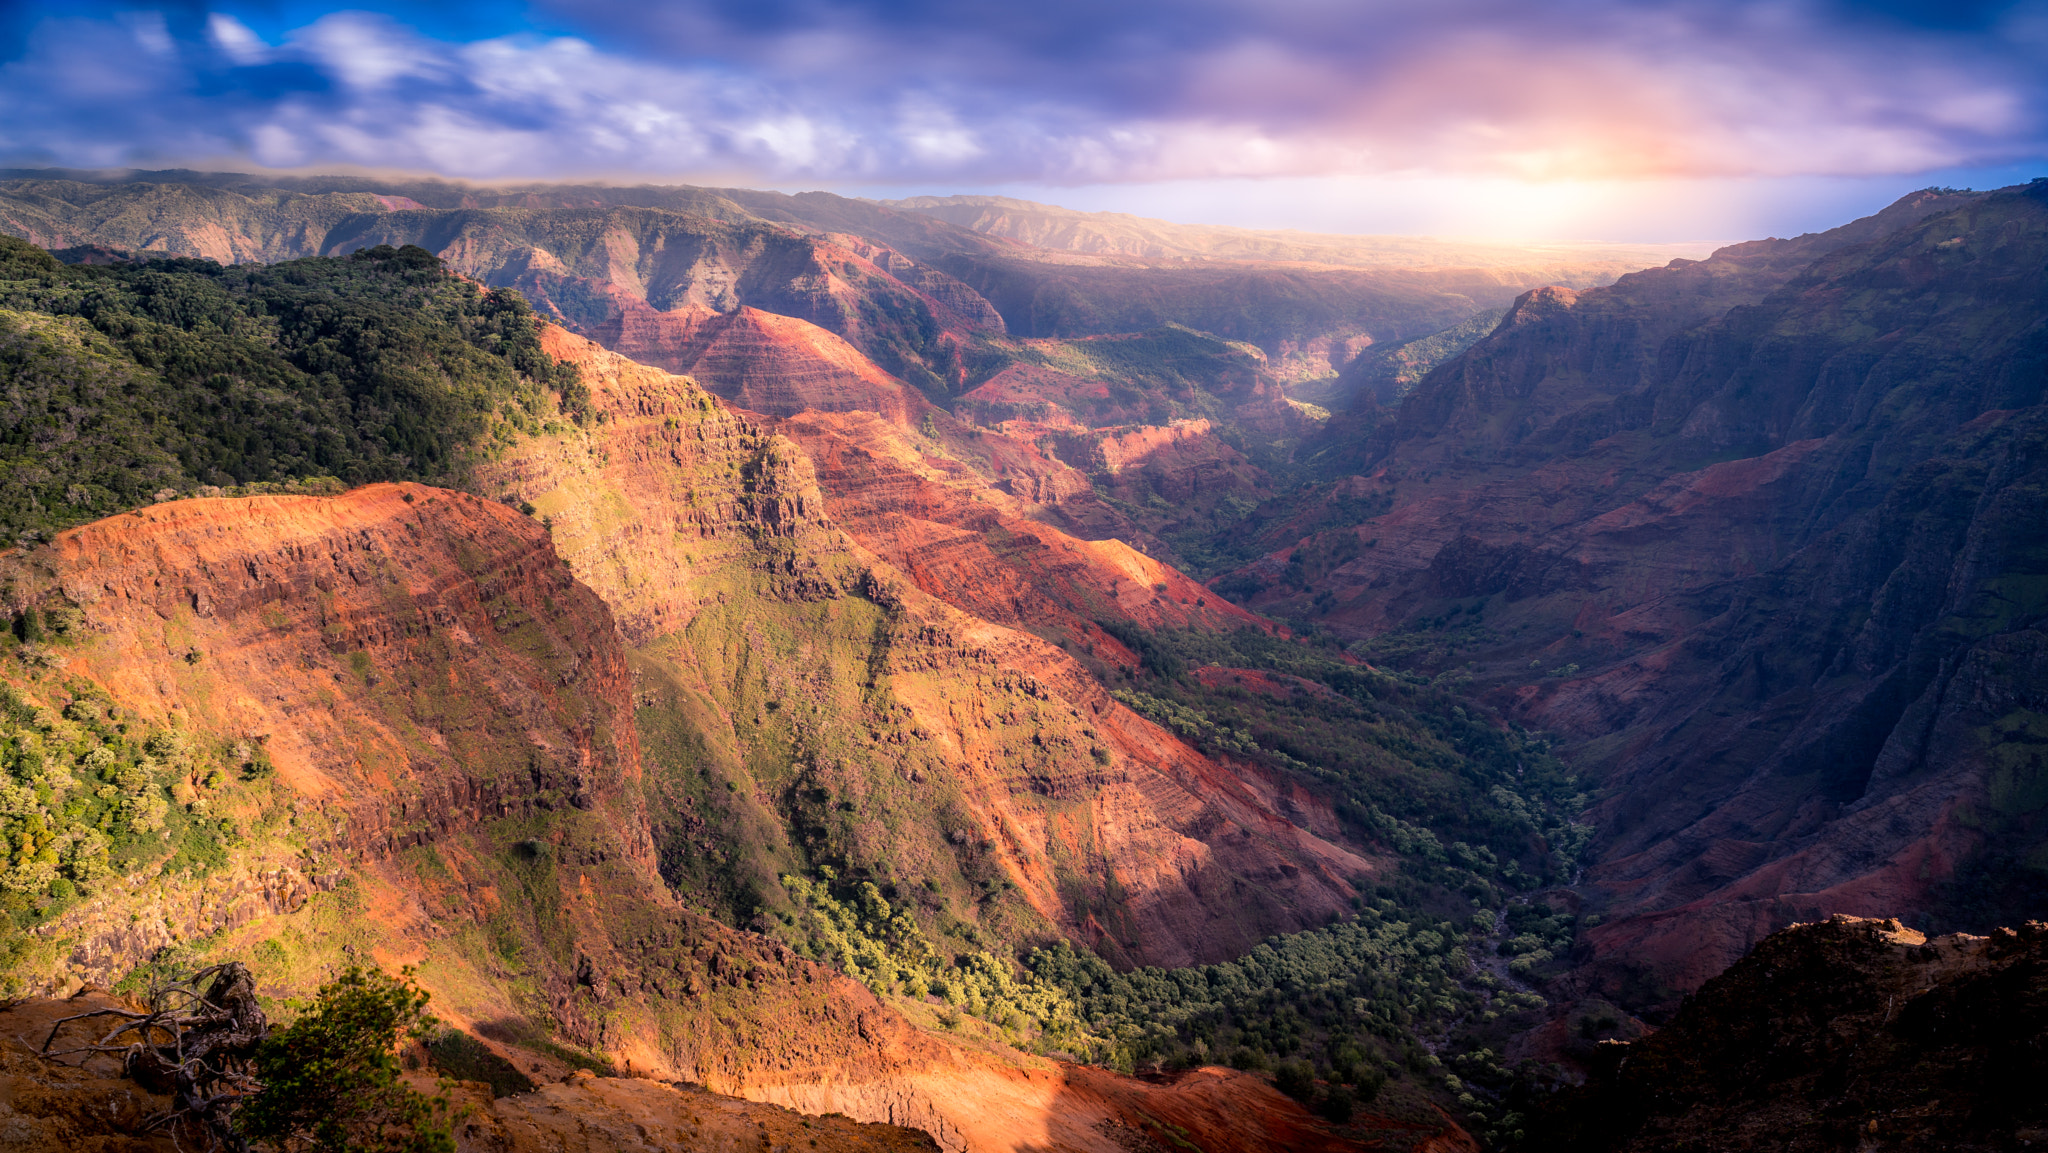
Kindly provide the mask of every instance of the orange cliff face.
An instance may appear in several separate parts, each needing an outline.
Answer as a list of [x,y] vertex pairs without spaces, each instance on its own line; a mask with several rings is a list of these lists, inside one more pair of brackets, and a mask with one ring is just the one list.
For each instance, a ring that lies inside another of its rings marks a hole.
[[[1120,537],[1157,550],[1159,545],[1122,508],[1097,498],[1089,474],[1122,501],[1157,508],[1154,496],[1188,509],[1210,509],[1227,494],[1269,496],[1265,475],[1214,434],[1207,421],[1178,421],[1169,426],[1134,425],[1163,400],[1158,389],[1111,376],[1082,377],[1017,363],[960,399],[961,411],[987,428],[953,417],[877,362],[878,357],[936,388],[964,386],[963,343],[977,333],[1000,332],[1000,317],[963,284],[948,282],[969,296],[950,305],[916,287],[939,275],[874,244],[834,247],[846,237],[791,247],[775,258],[712,246],[693,248],[695,264],[677,264],[677,254],[617,230],[606,233],[607,264],[589,253],[568,264],[540,246],[507,255],[505,236],[475,235],[441,250],[456,267],[522,288],[541,312],[624,357],[691,378],[735,408],[777,419],[845,414],[847,439],[859,444],[874,438],[860,429],[861,413],[937,440],[944,450],[929,456],[964,482],[975,472],[1002,493],[1042,507],[1031,515],[1093,539]],[[1197,337],[1243,421],[1268,430],[1301,423],[1251,352]],[[893,326],[922,307],[932,322],[913,336]],[[796,277],[773,294],[762,286],[782,275]],[[836,474],[824,477],[834,500],[850,494],[833,484]],[[1121,338],[1095,338],[1081,343],[1115,346]],[[1107,415],[1117,427],[1089,431]],[[1112,392],[1137,406],[1119,407]]]
[[[170,502],[81,527],[16,566],[15,574],[82,605],[90,636],[70,655],[62,676],[94,682],[153,722],[263,745],[278,772],[270,803],[229,814],[252,828],[283,811],[284,835],[250,841],[222,870],[147,878],[105,890],[44,929],[55,965],[45,987],[111,982],[168,944],[215,935],[212,947],[236,955],[265,940],[293,940],[308,960],[267,964],[267,980],[299,993],[350,949],[388,967],[418,963],[444,1018],[511,1045],[548,1035],[718,1085],[892,1068],[932,1048],[851,980],[682,908],[659,879],[645,813],[625,647],[604,604],[561,565],[540,526],[490,501],[415,485],[375,485],[338,498],[274,497]],[[800,1026],[805,1045],[773,1044],[776,1022]],[[500,951],[478,953],[464,944],[487,926]],[[536,1001],[512,997],[515,977]]]
[[[747,827],[761,885],[800,862],[788,831],[795,789],[843,796],[863,817],[819,834],[850,862],[939,887],[932,900],[969,901],[983,925],[1004,935],[1059,931],[1102,946],[1110,956],[1168,965],[1237,955],[1267,934],[1315,925],[1348,905],[1351,878],[1377,866],[1333,842],[1337,821],[1312,807],[1300,826],[1284,818],[1272,783],[1212,762],[1117,704],[1072,657],[1012,624],[1030,622],[1015,612],[983,619],[962,582],[910,577],[842,528],[803,448],[723,409],[688,381],[632,362],[558,329],[546,334],[550,354],[579,364],[604,419],[583,433],[527,442],[493,466],[486,480],[549,514],[563,558],[615,608],[639,672],[653,786],[677,798],[665,844],[714,843],[720,821]],[[990,569],[1024,600],[1065,612],[1031,582],[1106,577],[1120,566],[1152,583],[1121,582],[1145,623],[1228,621],[1224,605],[1193,606],[1206,591],[1127,549],[1073,542],[1019,518],[1017,537],[1057,555],[1066,569]],[[734,782],[734,806],[699,796],[704,773]],[[687,752],[660,733],[705,733]],[[926,584],[959,600],[968,612],[927,591]],[[893,428],[872,415],[847,419]]]
[[[203,938],[210,955],[256,956],[268,988],[301,995],[346,959],[417,965],[439,1013],[545,1080],[566,1077],[560,1045],[586,1047],[647,1076],[698,1080],[722,1092],[921,1127],[949,1151],[1017,1144],[1112,1153],[1117,1134],[1164,1115],[1209,1149],[1267,1140],[1298,1148],[1352,1148],[1255,1078],[1216,1069],[1158,1086],[931,1038],[853,981],[762,936],[733,930],[690,909],[660,876],[658,764],[645,760],[634,717],[654,662],[624,637],[597,592],[574,577],[539,524],[491,501],[416,485],[374,485],[342,496],[188,500],[153,506],[65,533],[46,550],[5,558],[19,590],[82,606],[85,639],[63,650],[64,668],[21,687],[46,697],[88,680],[150,723],[262,744],[277,769],[276,781],[231,815],[253,831],[226,865],[210,873],[145,876],[104,889],[45,928],[48,991],[110,982],[169,944]],[[828,531],[789,493],[702,517],[703,539],[779,522],[790,537]],[[1188,764],[1189,787],[1255,820],[1256,799],[1234,782],[1195,779],[1214,769]],[[558,1092],[561,1108],[660,1115],[666,1098],[592,1101]],[[1161,738],[1131,717],[1103,725],[1120,751]],[[625,615],[643,630],[659,619],[643,600]],[[1106,828],[1095,837],[1109,851],[1137,848]],[[958,623],[936,605],[919,630]],[[1055,686],[1019,677],[1042,704]],[[742,422],[707,412],[740,438]],[[1158,889],[1134,871],[1133,890]]]
[[804,446],[817,471],[829,514],[858,542],[910,577],[923,591],[986,620],[1015,627],[1054,630],[1113,664],[1132,667],[1136,659],[1098,626],[1102,619],[1131,621],[1148,628],[1267,628],[1267,624],[1223,600],[1181,573],[1118,540],[1082,540],[1038,519],[1064,518],[1065,507],[1049,508],[989,484],[982,471],[957,459],[978,446],[954,436],[945,445],[861,413],[803,413],[778,424],[781,431]]
[[933,408],[920,394],[878,367],[848,341],[808,321],[745,307],[721,314],[696,305],[670,313],[629,314],[597,334],[607,346],[632,359],[692,377],[707,389],[741,409],[783,417],[806,410],[876,412],[897,423],[910,425]]
[[[98,637],[69,666],[150,715],[184,714],[197,724],[264,744],[294,791],[318,805],[336,807],[340,841],[359,851],[387,853],[406,847],[402,816],[431,819],[451,806],[475,814],[532,804],[543,795],[578,808],[629,800],[638,758],[629,716],[618,708],[628,675],[607,607],[562,567],[539,526],[496,503],[418,485],[373,485],[340,498],[264,497],[181,501],[139,509],[65,533],[37,558],[70,599],[84,606]],[[440,694],[435,712],[414,695],[426,667],[460,678],[460,693]],[[523,769],[481,782],[469,765],[501,760],[514,749]],[[353,810],[365,795],[401,797],[399,811]]]

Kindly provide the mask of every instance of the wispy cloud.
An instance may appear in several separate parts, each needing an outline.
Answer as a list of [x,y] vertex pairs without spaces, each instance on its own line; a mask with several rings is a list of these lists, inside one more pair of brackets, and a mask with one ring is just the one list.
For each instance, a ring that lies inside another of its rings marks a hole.
[[768,180],[1116,181],[1391,173],[1554,179],[1873,174],[1997,162],[2048,153],[2048,1],[1926,10],[1775,0],[1753,3],[1453,0],[1426,6],[1382,0],[1049,0],[1028,4],[769,0],[743,5],[562,0],[522,28],[477,24],[462,6],[331,12],[296,5],[143,11],[52,5],[14,9],[10,58],[0,64],[0,149],[15,159],[86,165],[145,164],[239,155],[268,166],[347,164],[424,169],[465,177],[728,173]]

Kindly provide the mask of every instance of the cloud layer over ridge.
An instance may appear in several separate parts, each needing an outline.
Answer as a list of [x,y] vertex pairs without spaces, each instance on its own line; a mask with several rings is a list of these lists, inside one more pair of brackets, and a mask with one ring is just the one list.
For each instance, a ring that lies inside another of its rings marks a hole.
[[1452,0],[1426,6],[1382,0],[1188,0],[972,2],[554,0],[509,16],[497,5],[376,5],[344,10],[294,3],[145,8],[29,2],[0,15],[0,150],[11,162],[120,167],[241,157],[268,168],[347,164],[435,171],[457,177],[720,176],[767,181],[1103,182],[1382,173],[1585,179],[1908,173],[2043,155],[2048,91],[2048,0],[1986,5]]

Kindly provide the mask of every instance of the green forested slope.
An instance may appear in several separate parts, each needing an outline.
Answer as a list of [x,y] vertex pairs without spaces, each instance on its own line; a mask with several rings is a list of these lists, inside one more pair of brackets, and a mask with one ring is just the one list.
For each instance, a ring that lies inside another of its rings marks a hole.
[[495,430],[527,427],[558,405],[578,410],[581,392],[574,373],[541,353],[535,319],[517,292],[484,289],[443,272],[439,260],[419,249],[372,248],[350,257],[229,268],[204,260],[170,259],[128,264],[68,266],[24,242],[0,236],[0,541],[28,540],[171,493],[332,477],[348,484],[403,478],[454,482]]

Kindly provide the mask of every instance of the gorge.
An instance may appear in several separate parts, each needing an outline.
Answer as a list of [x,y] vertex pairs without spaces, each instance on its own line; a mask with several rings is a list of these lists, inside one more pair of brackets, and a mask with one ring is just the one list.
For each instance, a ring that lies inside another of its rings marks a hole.
[[[2038,1001],[2048,763],[2043,385],[2048,381],[2048,181],[1988,192],[1929,189],[1833,231],[1676,258],[1638,251],[1290,247],[1003,203],[881,202],[739,190],[11,171],[1,185],[0,313],[5,736],[2,980],[26,1021],[55,999],[130,997],[161,972],[234,957],[281,1008],[354,960],[415,967],[445,1028],[540,1088],[475,1098],[460,1148],[551,1149],[536,1097],[597,1127],[727,1116],[827,1147],[1082,1150],[1660,1148],[1645,1133],[1721,1133],[1710,1112],[1759,999],[1836,995],[1757,974],[1763,957],[1808,974],[1852,953],[1860,980],[1815,1013],[1887,1038],[1883,1068],[1927,1072],[2021,1043],[1986,1029],[1937,1052],[1871,1002],[1880,989],[1917,1023]],[[37,1140],[159,1147],[34,1090],[35,1058],[9,1050],[0,1095]],[[1593,1131],[1632,1092],[1623,1046],[1690,1094]],[[1782,1062],[1744,1081],[1760,1101],[1817,1092]],[[1844,1133],[1892,1106],[1829,1082]],[[1977,1137],[1991,1147],[2048,1122],[2016,1105]]]

